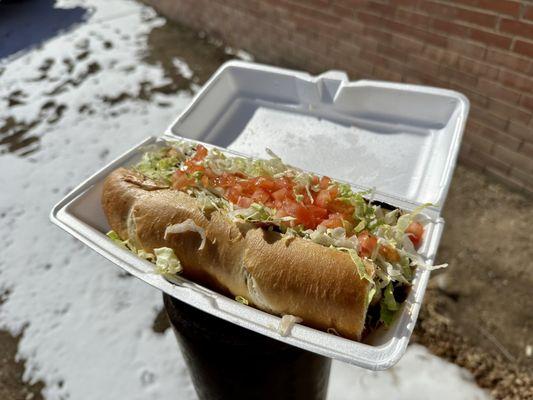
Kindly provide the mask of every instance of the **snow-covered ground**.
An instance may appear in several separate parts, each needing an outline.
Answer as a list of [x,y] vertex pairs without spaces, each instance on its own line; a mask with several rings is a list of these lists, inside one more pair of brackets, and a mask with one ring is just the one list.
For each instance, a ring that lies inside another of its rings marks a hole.
[[[56,7],[81,7],[87,10],[83,21],[50,39],[41,46],[0,61],[0,188],[0,231],[2,247],[0,254],[0,293],[7,292],[7,299],[0,307],[0,328],[15,334],[23,332],[18,351],[19,357],[27,361],[24,378],[29,381],[42,380],[46,385],[43,393],[46,399],[195,399],[195,393],[171,331],[160,334],[152,331],[152,323],[161,307],[161,293],[137,280],[125,277],[118,269],[51,224],[47,216],[53,204],[94,171],[148,135],[158,135],[187,103],[196,89],[195,70],[179,57],[173,59],[174,73],[183,90],[171,94],[165,87],[177,79],[169,79],[167,70],[157,61],[146,62],[149,33],[166,23],[148,8],[128,0],[63,0]],[[430,354],[421,346],[413,345],[399,364],[386,372],[369,372],[334,361],[328,398],[335,399],[484,399],[488,396],[476,386],[467,372]]]

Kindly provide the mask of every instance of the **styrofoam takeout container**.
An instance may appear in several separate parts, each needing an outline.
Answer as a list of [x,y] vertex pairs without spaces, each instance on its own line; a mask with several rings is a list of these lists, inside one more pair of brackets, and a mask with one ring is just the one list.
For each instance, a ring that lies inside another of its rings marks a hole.
[[[420,252],[429,263],[433,263],[444,225],[440,214],[451,180],[470,103],[464,96],[454,91],[411,85],[372,81],[349,82],[344,72],[330,71],[318,76],[311,76],[307,73],[244,62],[232,61],[223,65],[211,78],[161,137],[165,139],[186,138],[221,147],[252,156],[266,157],[266,146],[291,165],[351,183],[356,188],[376,188],[375,199],[409,211],[423,203],[434,203],[423,212],[431,221],[427,226]],[[100,204],[103,179],[116,167],[132,164],[139,159],[144,145],[161,139],[150,137],[96,173],[76,188],[55,206],[50,214],[52,221],[126,271],[174,297],[211,314],[270,337],[310,351],[366,368],[376,370],[389,368],[399,360],[405,351],[416,321],[429,276],[428,271],[417,271],[411,292],[399,316],[390,328],[377,330],[363,344],[297,324],[285,338],[277,332],[280,318],[244,305],[181,277],[172,283],[153,273],[151,264],[112,243],[105,235],[109,228]]]

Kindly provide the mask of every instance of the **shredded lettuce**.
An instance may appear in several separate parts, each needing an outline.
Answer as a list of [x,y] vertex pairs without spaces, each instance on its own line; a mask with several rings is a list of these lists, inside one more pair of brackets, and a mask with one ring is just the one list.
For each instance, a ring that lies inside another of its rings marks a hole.
[[395,226],[397,231],[403,233],[407,228],[411,222],[413,222],[415,217],[422,211],[426,208],[433,205],[431,204],[433,203],[425,203],[416,208],[410,213],[405,214],[399,217]]
[[111,230],[106,234],[113,242],[121,247],[128,248],[127,243],[127,241],[123,241],[115,231]]
[[280,217],[281,218],[275,217],[276,210],[260,204],[256,203],[252,203],[249,208],[241,208],[235,209],[229,212],[230,217],[239,220],[239,219],[248,222],[256,222],[278,224],[282,222],[288,222],[294,220],[295,218],[290,216]]
[[184,220],[184,222],[167,226],[164,233],[164,239],[166,240],[169,235],[173,234],[177,234],[191,231],[195,232],[199,234],[202,240],[198,250],[202,250],[205,246],[207,239],[205,229],[199,226],[191,219]]
[[171,248],[164,247],[154,249],[156,259],[155,268],[155,272],[164,275],[173,275],[177,274],[182,271],[182,267],[180,262]]
[[387,308],[392,311],[395,311],[399,309],[399,306],[394,297],[393,288],[393,287],[392,283],[389,283],[383,292],[384,295],[383,300]]
[[163,247],[154,249],[154,254],[147,252],[142,249],[137,250],[130,241],[121,239],[115,231],[111,230],[106,235],[116,244],[136,254],[141,258],[145,259],[155,264],[154,272],[164,275],[174,275],[182,271],[182,267],[180,262],[171,248]]
[[356,265],[358,274],[361,279],[365,279],[373,284],[374,282],[372,278],[369,273],[368,273],[363,261],[356,251],[352,249],[348,249],[347,251],[355,264]]
[[385,287],[382,293],[383,295],[380,302],[380,321],[384,323],[386,326],[390,326],[396,314],[400,307],[394,296],[394,288],[392,282]]
[[369,289],[368,295],[367,293],[366,303],[366,307],[371,304],[374,297],[377,291],[375,285],[371,285],[373,286]]
[[236,295],[235,300],[238,302],[245,305],[249,305],[249,301],[245,298],[242,296],[237,296]]
[[387,308],[387,307],[383,301],[381,301],[380,304],[380,320],[387,327],[391,325],[393,320],[396,313],[396,311],[391,310]]
[[280,323],[278,327],[278,333],[282,336],[287,336],[290,332],[292,328],[295,324],[303,322],[303,319],[299,317],[286,314],[288,315],[283,315],[280,321]]

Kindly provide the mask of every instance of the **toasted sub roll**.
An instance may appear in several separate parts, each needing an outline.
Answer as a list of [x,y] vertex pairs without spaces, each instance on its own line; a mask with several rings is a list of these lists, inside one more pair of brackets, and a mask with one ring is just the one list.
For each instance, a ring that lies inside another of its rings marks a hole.
[[[342,336],[359,341],[364,327],[367,308],[366,300],[371,286],[368,281],[360,278],[355,265],[348,254],[335,249],[326,247],[302,238],[284,238],[282,234],[249,224],[232,221],[223,211],[203,212],[198,201],[184,192],[161,186],[137,173],[120,167],[105,179],[102,196],[102,206],[111,228],[124,240],[129,240],[139,249],[151,252],[160,247],[171,247],[183,266],[183,276],[195,282],[228,295],[245,297],[253,307],[278,315],[290,314],[302,318],[305,325],[324,330],[332,328]],[[205,244],[201,250],[202,237],[198,232],[190,231],[165,235],[168,226],[190,220],[205,231]],[[365,265],[370,276],[374,276],[374,267],[370,261],[365,260]]]

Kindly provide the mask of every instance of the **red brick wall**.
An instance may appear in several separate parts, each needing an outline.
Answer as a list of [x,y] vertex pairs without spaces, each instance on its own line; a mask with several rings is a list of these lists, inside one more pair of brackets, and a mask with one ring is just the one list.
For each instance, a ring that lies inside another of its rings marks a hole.
[[352,79],[367,78],[417,83],[455,89],[465,94],[471,100],[471,112],[465,135],[460,158],[463,163],[483,171],[520,189],[533,193],[533,4],[530,0],[350,0],[338,1],[322,0],[144,0],[164,14],[182,23],[216,36],[233,46],[250,51],[257,60],[306,70],[316,73],[329,69],[341,69],[347,71]]

